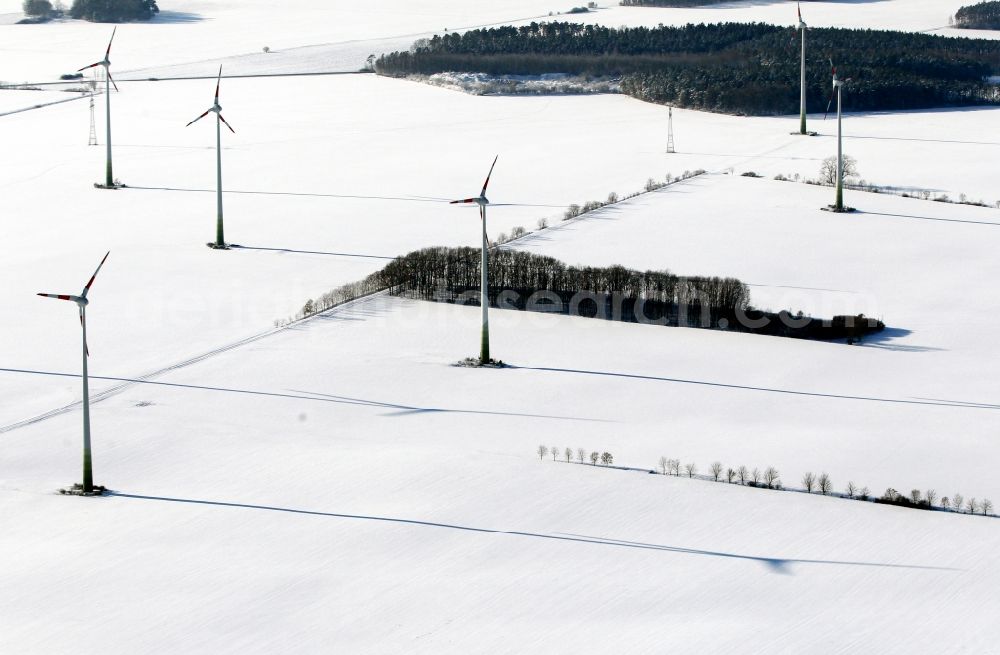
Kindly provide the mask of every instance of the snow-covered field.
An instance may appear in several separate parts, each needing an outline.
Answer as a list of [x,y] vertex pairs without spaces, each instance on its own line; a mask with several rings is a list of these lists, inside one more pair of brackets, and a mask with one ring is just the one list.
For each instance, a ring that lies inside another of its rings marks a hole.
[[[738,176],[745,171],[813,177],[835,148],[833,123],[812,122],[818,138],[790,136],[797,121],[674,111],[677,154],[665,154],[665,109],[623,97],[483,97],[368,75],[223,80],[221,103],[237,134],[223,135],[227,239],[245,247],[219,253],[204,246],[215,234],[213,125],[183,126],[211,104],[212,81],[124,82],[113,96],[115,175],[131,188],[98,192],[105,148],[87,146],[87,100],[33,108],[68,96],[60,92],[0,91],[1,298],[0,370],[0,652],[614,652],[701,651],[800,652],[819,642],[830,652],[989,652],[996,644],[997,521],[537,461],[537,444],[611,451],[621,465],[653,468],[661,454],[688,462],[777,467],[790,487],[809,469],[882,492],[888,485],[1000,499],[995,470],[998,384],[994,375],[998,210],[848,192],[854,215],[820,213],[830,189]],[[488,372],[449,366],[476,351],[478,310],[377,298],[268,334],[308,298],[372,272],[397,255],[428,245],[478,245],[476,212],[444,203],[476,192],[496,152],[490,200],[521,205],[490,211],[491,236],[547,218],[554,226],[515,244],[580,265],[618,263],[685,274],[737,276],[750,283],[755,305],[828,314],[859,311],[884,318],[891,330],[861,347],[494,311],[494,353],[516,368]],[[495,7],[456,2],[287,3],[164,2],[160,20],[121,28],[111,57],[120,77],[210,75],[221,58],[232,73],[353,70],[355,55],[433,31],[520,20],[568,9],[530,0]],[[995,202],[1000,140],[991,139],[1000,109],[849,115],[846,146],[867,181]],[[10,25],[21,2],[0,0],[0,79],[47,81],[100,57],[110,26],[72,22],[35,26]],[[76,293],[108,249],[89,312],[96,475],[120,495],[86,501],[53,495],[79,476],[79,327],[70,304],[37,298],[36,292]],[[808,3],[809,23],[927,30],[944,24],[961,2]],[[740,19],[784,22],[792,3],[735,2],[698,10],[606,8],[586,18],[614,24]],[[565,205],[638,190],[648,179],[700,168],[711,173],[563,224]],[[103,95],[97,105],[98,136],[103,145]]]

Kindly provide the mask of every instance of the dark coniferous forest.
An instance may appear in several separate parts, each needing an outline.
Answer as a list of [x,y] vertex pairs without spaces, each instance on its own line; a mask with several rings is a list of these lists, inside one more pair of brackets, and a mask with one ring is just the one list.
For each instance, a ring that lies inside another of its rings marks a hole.
[[[666,271],[636,271],[619,266],[601,267],[571,267],[553,258],[501,247],[489,253],[489,305],[503,309],[541,311],[612,320],[698,328],[715,328],[775,336],[814,339],[858,338],[885,328],[882,322],[862,317],[838,316],[826,320],[784,312],[768,312],[749,307],[749,288],[738,279],[713,277],[681,277]],[[382,270],[357,283],[348,284],[307,303],[301,314],[308,315],[368,294],[388,289],[396,295],[430,301],[479,305],[481,249],[432,247],[409,253],[392,261]]]
[[956,13],[954,17],[955,26],[960,28],[1000,30],[1000,0],[993,0],[986,2],[981,2],[973,5],[961,7]]
[[[431,74],[448,71],[519,75],[558,73],[593,76],[620,76],[622,92],[646,101],[734,114],[767,115],[797,113],[799,100],[799,34],[794,28],[770,25],[733,23],[650,28],[612,28],[556,22],[482,29],[448,34],[417,43],[410,51],[385,54],[376,62],[376,71],[385,75]],[[808,34],[807,100],[810,111],[824,111],[831,91],[829,58],[836,62],[841,76],[853,78],[843,98],[846,111],[901,110],[1000,103],[1000,91],[985,78],[1000,72],[1000,42],[888,31],[832,29],[809,29]]]

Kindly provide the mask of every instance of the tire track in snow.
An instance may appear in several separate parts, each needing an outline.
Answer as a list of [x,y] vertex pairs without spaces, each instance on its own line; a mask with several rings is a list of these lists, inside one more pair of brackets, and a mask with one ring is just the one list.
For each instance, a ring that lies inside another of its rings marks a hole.
[[[90,399],[91,405],[119,394],[134,385],[149,381],[174,371],[182,369],[280,333],[320,317],[333,314],[339,311],[381,296],[388,295],[388,289],[374,292],[340,304],[318,313],[280,327],[276,327],[219,347],[134,378],[129,381],[118,384],[98,393],[91,394]],[[75,410],[82,406],[82,399],[26,419],[0,426],[0,434],[39,423]]]

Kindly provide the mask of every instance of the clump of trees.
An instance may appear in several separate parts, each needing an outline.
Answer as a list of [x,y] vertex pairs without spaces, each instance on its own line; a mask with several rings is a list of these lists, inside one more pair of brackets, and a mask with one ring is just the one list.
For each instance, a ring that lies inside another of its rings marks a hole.
[[[767,115],[797,113],[799,105],[799,49],[794,28],[757,23],[615,28],[557,22],[506,26],[451,33],[418,42],[411,50],[382,55],[375,64],[376,73],[393,76],[428,75],[443,72],[474,72],[495,75],[537,75],[547,73],[621,77],[621,92],[651,102],[734,114]],[[1000,42],[946,37],[923,34],[855,29],[811,28],[811,49],[816,54],[807,71],[807,102],[812,112],[826,106],[829,92],[828,58],[850,63],[851,91],[843,97],[846,111],[898,110],[1000,103],[1000,97],[985,78],[1000,71]]]
[[96,22],[125,22],[151,19],[159,10],[156,0],[74,0],[69,12],[71,17]]
[[52,3],[48,0],[23,0],[22,9],[25,15],[35,17],[48,17],[54,10]]
[[962,7],[956,12],[951,22],[958,28],[1000,30],[1000,1],[993,0]]

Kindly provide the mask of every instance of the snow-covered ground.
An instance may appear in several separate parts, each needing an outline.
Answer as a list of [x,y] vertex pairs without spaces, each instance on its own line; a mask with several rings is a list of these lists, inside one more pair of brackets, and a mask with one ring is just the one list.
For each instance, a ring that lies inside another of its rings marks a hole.
[[[34,109],[67,93],[0,90],[0,115],[2,216],[0,220],[0,517],[0,649],[21,652],[318,652],[628,652],[734,650],[798,653],[819,642],[831,652],[989,652],[995,641],[997,521],[545,462],[531,455],[538,444],[611,451],[625,466],[654,467],[661,454],[688,462],[777,467],[792,487],[806,470],[830,472],[839,490],[851,479],[879,494],[888,485],[1000,499],[995,474],[998,383],[993,375],[997,210],[848,192],[857,215],[818,212],[830,189],[737,176],[744,171],[813,177],[834,149],[833,122],[812,121],[821,137],[791,137],[795,119],[729,117],[679,110],[673,115],[678,153],[665,154],[666,111],[625,97],[477,97],[406,81],[346,75],[223,80],[221,102],[237,133],[223,135],[227,239],[245,247],[216,253],[203,245],[215,235],[213,125],[183,126],[210,105],[213,81],[125,82],[113,97],[115,173],[130,189],[98,192],[105,148],[86,146],[89,115],[85,99]],[[892,329],[861,347],[494,311],[494,353],[517,368],[487,372],[449,366],[476,351],[478,310],[378,298],[267,335],[308,298],[370,273],[398,254],[429,245],[478,245],[476,214],[444,201],[474,194],[494,154],[501,154],[489,191],[493,202],[521,204],[490,211],[491,236],[547,218],[553,227],[516,244],[578,264],[617,263],[698,275],[733,274],[751,283],[754,304],[822,313],[861,311],[884,318]],[[121,75],[213,75],[212,62],[226,58],[227,72],[349,70],[356,54],[432,31],[523,19],[569,8],[526,0],[498,7],[466,3],[286,3],[164,2],[160,20],[121,28],[112,58]],[[846,146],[866,180],[995,202],[999,141],[989,139],[1000,109],[849,115]],[[109,26],[75,22],[23,27],[0,19],[2,80],[49,80],[100,57]],[[122,495],[91,501],[53,495],[79,475],[79,329],[73,306],[33,295],[78,292],[106,250],[112,250],[88,310],[97,479]],[[931,29],[960,3],[894,1],[808,4],[810,23]],[[608,8],[587,17],[608,24],[779,19],[792,3],[735,2],[699,10]],[[640,189],[645,180],[701,168],[713,173],[564,224],[564,206]],[[0,13],[16,14],[20,2],[0,0]],[[96,122],[103,145],[103,95]]]
[[[448,366],[474,349],[478,309],[394,301],[368,301],[125,392],[94,406],[97,475],[123,495],[93,501],[52,496],[51,489],[73,476],[79,462],[76,413],[4,434],[3,515],[15,517],[0,539],[5,574],[0,599],[0,627],[6,642],[40,652],[65,652],[85,644],[95,652],[321,652],[635,652],[729,650],[794,653],[822,640],[826,652],[988,652],[997,638],[994,552],[1000,543],[995,519],[923,512],[542,461],[532,454],[538,444],[612,451],[619,462],[653,467],[660,453],[707,466],[712,459],[779,468],[791,485],[805,469],[828,470],[841,487],[848,473],[862,484],[937,484],[941,490],[991,484],[995,409],[891,403],[918,393],[934,395],[939,382],[918,378],[890,388],[886,380],[904,378],[905,367],[878,373],[908,355],[892,351],[494,311],[494,349],[518,368],[490,372]],[[779,389],[885,396],[882,401],[784,395]],[[771,388],[751,390],[699,382]]]

